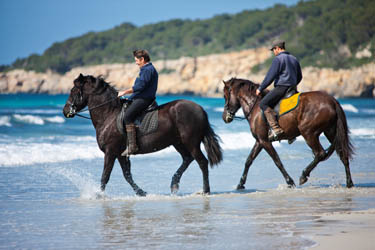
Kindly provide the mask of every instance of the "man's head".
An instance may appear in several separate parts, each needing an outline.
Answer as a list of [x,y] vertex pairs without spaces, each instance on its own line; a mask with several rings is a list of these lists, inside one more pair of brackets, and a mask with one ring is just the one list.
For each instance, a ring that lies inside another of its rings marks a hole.
[[273,51],[274,55],[277,56],[280,52],[285,51],[285,41],[277,40],[272,43],[272,46],[270,50]]
[[149,62],[150,62],[150,58],[149,53],[145,50],[134,50],[133,53],[136,65],[137,64],[140,68]]

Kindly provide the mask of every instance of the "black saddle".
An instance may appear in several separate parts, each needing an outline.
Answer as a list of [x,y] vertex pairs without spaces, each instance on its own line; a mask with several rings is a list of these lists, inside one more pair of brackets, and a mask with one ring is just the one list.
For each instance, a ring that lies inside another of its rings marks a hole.
[[[137,132],[137,136],[142,136],[156,131],[158,127],[158,107],[159,107],[155,99],[141,114],[137,116],[134,122],[136,126]],[[116,124],[118,129],[120,133],[124,135],[126,134],[124,124],[125,111],[129,106],[131,103],[131,101],[127,99],[123,99],[122,102],[123,103],[121,111],[118,115],[117,117]]]

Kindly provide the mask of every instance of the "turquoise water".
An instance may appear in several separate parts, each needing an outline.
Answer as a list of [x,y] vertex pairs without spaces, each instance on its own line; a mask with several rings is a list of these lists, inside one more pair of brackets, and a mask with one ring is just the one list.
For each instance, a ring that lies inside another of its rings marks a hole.
[[[335,153],[329,160],[318,165],[305,185],[289,190],[281,174],[267,154],[262,151],[250,169],[245,192],[239,192],[235,190],[243,170],[243,165],[255,141],[249,132],[249,125],[244,121],[236,121],[226,125],[221,118],[224,102],[223,98],[208,98],[185,96],[162,96],[157,99],[159,104],[182,98],[192,100],[203,106],[215,131],[221,137],[225,160],[217,167],[210,170],[211,196],[201,196],[202,176],[197,163],[192,163],[182,178],[178,195],[171,196],[169,186],[172,176],[181,163],[180,155],[171,148],[152,154],[132,157],[132,170],[134,181],[148,193],[147,197],[136,197],[132,189],[124,179],[120,167],[116,163],[104,197],[98,198],[101,174],[103,167],[103,154],[97,147],[94,129],[90,121],[83,118],[65,119],[61,113],[68,95],[0,95],[0,249],[120,249],[208,249],[302,249],[315,245],[310,236],[314,234],[307,225],[322,213],[329,211],[346,211],[375,208],[375,155],[372,150],[375,140],[375,99],[339,99],[346,113],[356,154],[351,164],[352,177],[356,187],[349,190],[345,188],[345,170]],[[297,183],[302,170],[312,161],[312,153],[300,136],[292,146],[283,142],[274,144],[287,171]],[[327,140],[322,137],[323,146],[328,147]]]

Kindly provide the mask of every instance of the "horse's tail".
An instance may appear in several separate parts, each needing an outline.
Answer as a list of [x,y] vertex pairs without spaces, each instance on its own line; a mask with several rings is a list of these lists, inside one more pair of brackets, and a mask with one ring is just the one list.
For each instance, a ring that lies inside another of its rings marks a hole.
[[335,102],[337,117],[336,133],[335,144],[335,148],[337,153],[341,159],[346,159],[351,160],[354,153],[354,148],[350,140],[349,133],[349,128],[348,128],[346,116],[342,108],[339,103],[336,101]]
[[[223,157],[222,154],[222,150],[220,144],[219,145],[220,138],[214,131],[211,126],[207,118],[207,126],[206,131],[204,135],[203,142],[205,149],[207,153],[208,159],[211,167],[218,164],[222,161]],[[206,116],[207,117],[207,114],[205,114]]]

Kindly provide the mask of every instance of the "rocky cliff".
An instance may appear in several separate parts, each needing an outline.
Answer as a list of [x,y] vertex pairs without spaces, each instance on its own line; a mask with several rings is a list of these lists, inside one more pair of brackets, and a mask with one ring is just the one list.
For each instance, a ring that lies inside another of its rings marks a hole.
[[[159,72],[159,81],[158,94],[192,94],[206,96],[222,96],[222,81],[233,77],[249,79],[255,82],[259,83],[263,80],[266,70],[255,74],[250,71],[252,67],[263,62],[273,55],[267,48],[259,48],[223,54],[218,54],[194,58],[184,57],[177,60],[155,61],[153,63]],[[80,74],[101,75],[109,82],[118,89],[131,87],[140,69],[134,64],[110,64],[75,68],[63,75],[51,72],[43,73],[37,73],[32,71],[16,70],[5,73],[0,73],[0,93],[48,93],[53,94],[69,92],[73,85],[73,80]],[[356,68],[345,70],[320,69],[312,67],[303,67],[303,79],[298,87],[300,91],[323,90],[337,97],[375,97],[375,62]]]

